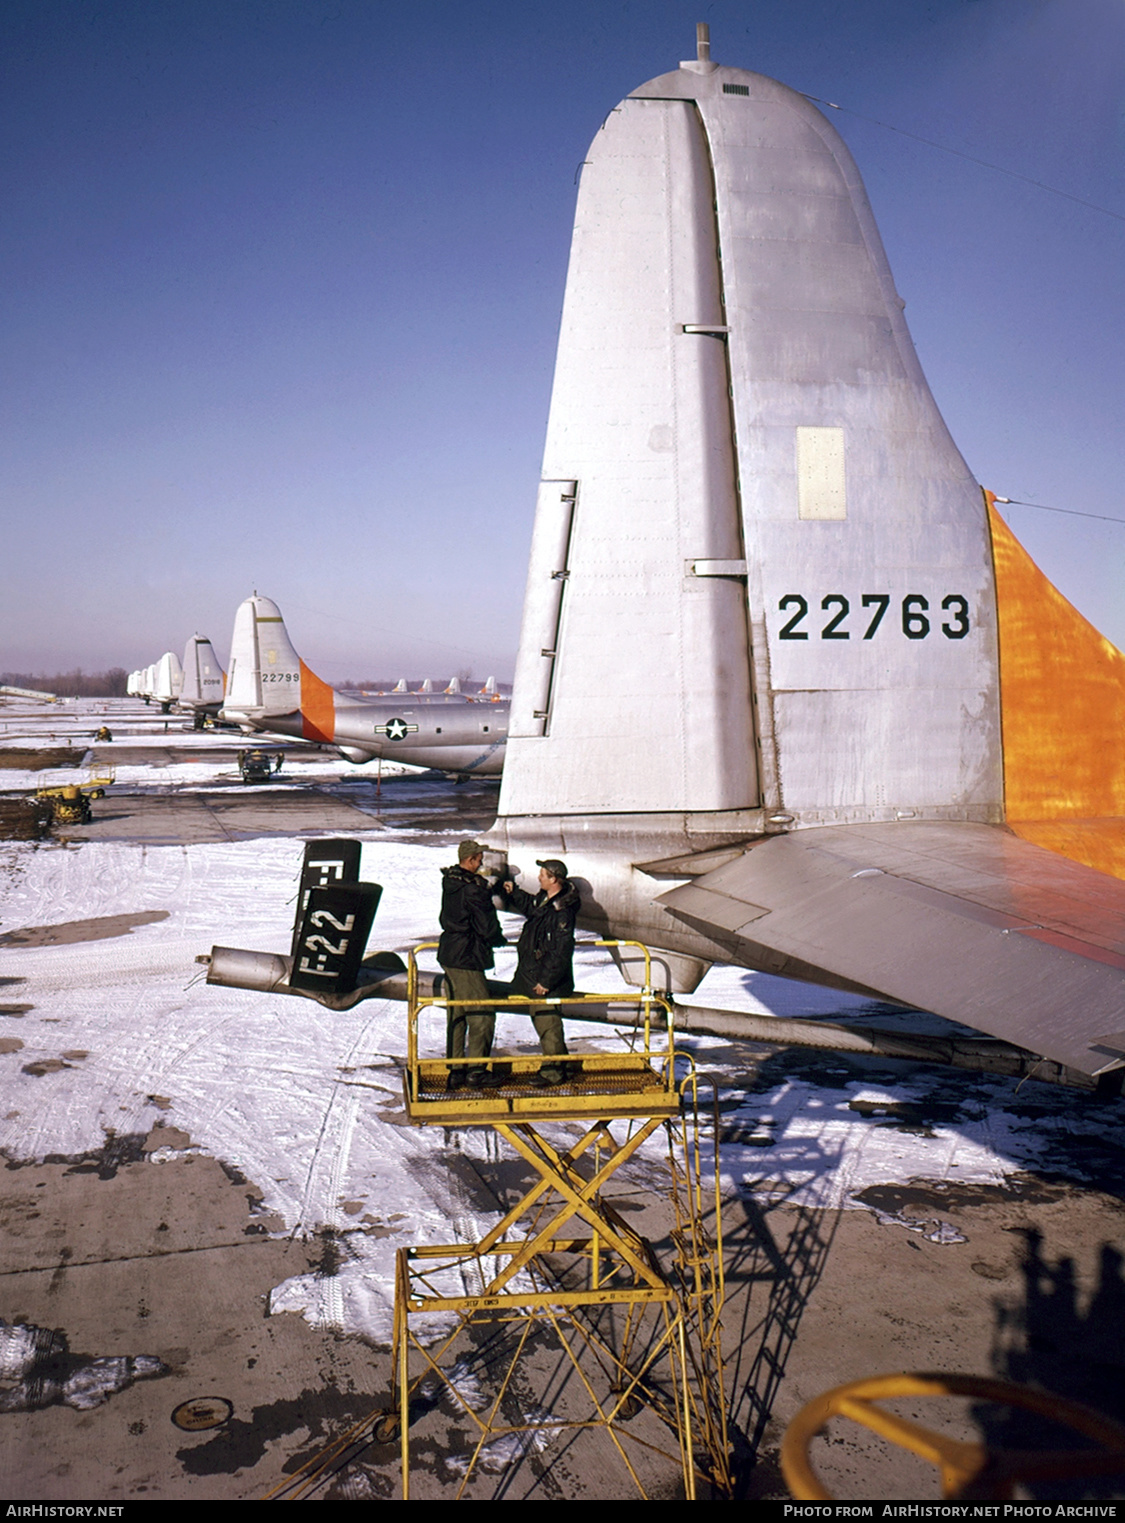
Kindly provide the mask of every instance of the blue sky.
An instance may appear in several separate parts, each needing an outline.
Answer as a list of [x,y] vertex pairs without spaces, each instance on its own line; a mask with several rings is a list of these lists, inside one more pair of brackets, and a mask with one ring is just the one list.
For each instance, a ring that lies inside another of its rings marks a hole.
[[[694,22],[708,20],[716,59],[760,71],[848,109],[830,113],[863,173],[924,369],[953,434],[976,477],[1002,495],[1125,518],[1125,7],[1117,0],[786,0],[537,4],[289,0],[7,0],[0,15],[0,353],[0,566],[0,669],[137,667],[205,632],[225,660],[235,605],[254,588],[280,602],[298,650],[329,679],[400,671],[511,676],[576,190],[575,171],[607,111],[632,88],[694,53]],[[1013,507],[1012,526],[1057,585],[1112,639],[1125,646],[1125,527]],[[1106,209],[1100,212],[969,161],[983,159]]]

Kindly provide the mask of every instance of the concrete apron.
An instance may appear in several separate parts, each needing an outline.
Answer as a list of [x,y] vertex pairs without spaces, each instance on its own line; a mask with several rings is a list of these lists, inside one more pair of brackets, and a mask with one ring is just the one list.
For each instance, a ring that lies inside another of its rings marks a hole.
[[[327,1232],[298,1243],[274,1235],[281,1224],[260,1212],[258,1188],[212,1158],[198,1155],[155,1162],[163,1148],[184,1148],[186,1134],[160,1125],[148,1135],[78,1159],[7,1166],[0,1204],[0,1302],[7,1323],[59,1332],[22,1388],[39,1410],[0,1410],[0,1456],[10,1499],[259,1498],[388,1397],[390,1354],[356,1337],[315,1329],[295,1314],[266,1316],[268,1292],[293,1274],[337,1272],[342,1246]],[[726,1201],[728,1297],[724,1326],[743,1495],[783,1497],[775,1456],[785,1424],[814,1395],[844,1381],[895,1370],[948,1370],[1029,1380],[1112,1411],[1123,1367],[1122,1201],[1090,1189],[1018,1175],[1006,1186],[879,1186],[863,1211],[796,1209],[763,1187]],[[618,1462],[592,1439],[549,1443],[504,1475],[483,1473],[470,1495],[557,1499],[634,1497]],[[840,1423],[816,1447],[816,1462],[827,1485],[845,1499],[938,1498],[937,1476],[927,1467]],[[469,1436],[464,1418],[448,1398],[421,1416],[412,1430],[415,1496],[451,1499]],[[397,1447],[370,1445],[316,1494],[327,1499],[395,1498],[399,1484]],[[92,1361],[127,1357],[161,1362],[93,1406],[67,1404],[58,1391],[90,1388]],[[898,1409],[970,1439],[1000,1419],[909,1402]],[[230,1418],[215,1429],[184,1433],[171,1419],[180,1404],[203,1397],[231,1403]],[[679,1490],[673,1467],[653,1461],[643,1475],[654,1496],[672,1498]],[[642,1231],[657,1228],[660,1206],[638,1188],[626,1206]],[[553,1353],[541,1345],[525,1375],[549,1387]]]

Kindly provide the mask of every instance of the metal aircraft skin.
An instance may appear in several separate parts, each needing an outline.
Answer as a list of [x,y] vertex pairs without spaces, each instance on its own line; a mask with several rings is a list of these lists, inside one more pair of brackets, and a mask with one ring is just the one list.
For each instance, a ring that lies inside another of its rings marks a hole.
[[225,688],[226,676],[219,662],[209,638],[194,634],[186,643],[182,665],[183,674],[178,703],[180,708],[197,715],[217,715],[222,705]]
[[127,678],[126,689],[127,695],[141,697],[147,705],[152,695],[154,668],[148,667],[131,672]]
[[191,712],[217,713],[222,701],[224,675],[208,639],[197,635],[188,640],[182,664],[174,652],[167,652],[153,665],[129,674],[126,685],[127,695],[141,697],[146,704],[153,702],[159,703],[163,713],[169,713],[173,707]]
[[170,651],[163,654],[155,664],[129,675],[126,686],[127,693],[141,697],[146,704],[153,702],[159,703],[163,713],[168,713],[174,705],[179,703],[183,683],[184,671],[176,654]]
[[586,927],[664,949],[662,980],[692,990],[712,960],[783,974],[931,1010],[1090,1076],[1125,1066],[1125,657],[1090,627],[1033,566],[976,482],[948,432],[923,376],[860,177],[843,141],[811,102],[771,78],[714,64],[703,28],[697,58],[637,89],[608,114],[584,161],[535,523],[498,819],[486,839],[526,875],[534,858],[562,856],[582,885]]
[[359,764],[379,757],[464,776],[497,776],[503,767],[509,708],[508,701],[443,694],[415,694],[366,699],[344,698],[309,670],[293,648],[277,604],[256,594],[240,604],[235,617],[226,695],[220,717],[252,730],[335,745],[347,760]]

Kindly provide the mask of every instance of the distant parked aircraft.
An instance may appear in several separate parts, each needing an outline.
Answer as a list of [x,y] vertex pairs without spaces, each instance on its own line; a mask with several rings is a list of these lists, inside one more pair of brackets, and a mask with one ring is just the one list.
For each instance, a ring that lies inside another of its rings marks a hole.
[[184,651],[182,683],[179,699],[180,707],[192,713],[196,728],[201,728],[208,715],[216,716],[221,708],[225,689],[226,676],[208,638],[195,634],[188,641]]
[[381,698],[354,699],[342,697],[304,665],[292,645],[277,604],[256,594],[239,605],[235,619],[227,687],[221,715],[245,728],[335,745],[347,760],[359,763],[382,757],[463,776],[499,775],[503,765],[509,705],[443,694],[420,695],[404,692]]
[[153,675],[150,697],[159,704],[163,713],[167,714],[179,700],[183,681],[183,671],[179,659],[174,652],[169,651],[163,654],[152,669]]

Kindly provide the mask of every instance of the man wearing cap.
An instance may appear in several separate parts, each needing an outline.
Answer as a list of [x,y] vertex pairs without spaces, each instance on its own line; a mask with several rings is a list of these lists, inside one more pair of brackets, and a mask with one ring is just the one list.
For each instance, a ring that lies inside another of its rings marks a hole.
[[[449,993],[454,1000],[490,999],[485,970],[494,966],[493,948],[505,942],[492,901],[492,889],[480,872],[485,848],[473,839],[459,843],[457,865],[442,869],[441,935],[437,956],[446,976]],[[491,1052],[495,1023],[494,1009],[459,1006],[447,1012],[447,1058],[487,1058]],[[448,1088],[459,1089],[466,1083],[474,1089],[499,1087],[503,1079],[483,1066],[458,1065],[450,1069]]]
[[[527,917],[519,939],[517,971],[510,990],[512,994],[556,998],[575,992],[572,962],[575,939],[575,926],[581,899],[574,885],[569,882],[566,865],[558,859],[538,860],[540,892],[534,896],[508,881],[501,884],[507,907]],[[531,1014],[544,1056],[564,1056],[568,1054],[558,1007],[532,1008]],[[566,1075],[562,1065],[543,1065],[531,1081],[541,1088],[565,1083]]]

